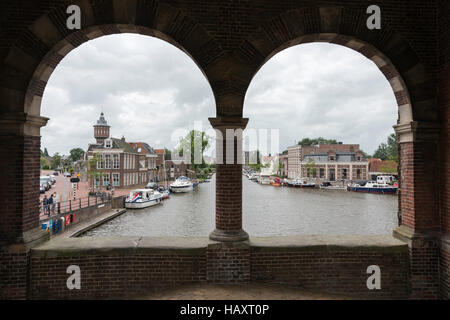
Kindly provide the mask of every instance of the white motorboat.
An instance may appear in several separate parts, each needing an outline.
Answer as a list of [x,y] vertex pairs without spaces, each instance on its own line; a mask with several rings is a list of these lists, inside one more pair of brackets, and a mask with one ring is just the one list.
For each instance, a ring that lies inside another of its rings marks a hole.
[[136,189],[131,191],[129,196],[125,200],[125,208],[136,209],[145,208],[156,205],[162,202],[163,195],[157,191],[150,189]]
[[190,179],[191,178],[189,178],[185,176],[180,176],[182,177],[177,178],[175,182],[170,185],[170,191],[174,193],[182,193],[189,192],[193,190],[194,185]]

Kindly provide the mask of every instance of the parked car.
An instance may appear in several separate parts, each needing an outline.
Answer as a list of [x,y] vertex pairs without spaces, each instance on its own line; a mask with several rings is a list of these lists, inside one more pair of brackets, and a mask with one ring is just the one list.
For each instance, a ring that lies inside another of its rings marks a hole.
[[44,186],[46,190],[46,191],[50,189],[51,187],[50,177],[48,176],[40,176],[40,185],[44,185]]
[[40,186],[40,191],[41,195],[43,193],[45,193],[46,189],[44,185],[42,183]]
[[59,172],[58,171],[54,171],[53,174],[54,176],[58,176],[59,174]]
[[69,172],[65,172],[64,175],[64,177],[71,177],[71,173]]
[[52,185],[56,182],[56,177],[53,175],[48,176],[50,177],[50,181]]

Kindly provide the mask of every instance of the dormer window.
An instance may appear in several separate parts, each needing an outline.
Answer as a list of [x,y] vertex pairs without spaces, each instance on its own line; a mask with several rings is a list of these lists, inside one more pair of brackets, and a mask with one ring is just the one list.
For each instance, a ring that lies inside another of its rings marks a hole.
[[112,148],[112,143],[111,139],[106,139],[105,142],[105,148]]

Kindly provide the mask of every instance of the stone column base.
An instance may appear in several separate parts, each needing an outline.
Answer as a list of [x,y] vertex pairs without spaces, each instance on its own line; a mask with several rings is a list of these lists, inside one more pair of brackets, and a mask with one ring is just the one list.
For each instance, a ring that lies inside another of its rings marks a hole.
[[409,251],[410,290],[412,299],[440,299],[439,269],[439,260],[440,234],[437,232],[424,232],[420,233],[407,226],[403,225],[393,230],[393,236],[398,239],[407,243]]
[[251,277],[250,274],[250,246],[248,241],[244,241],[240,242],[222,242],[210,243],[207,248],[207,282],[221,284],[246,283],[250,282]]
[[225,242],[236,242],[249,240],[249,236],[247,232],[246,233],[243,229],[235,230],[225,230],[217,229],[217,228],[210,234],[209,238],[214,241]]

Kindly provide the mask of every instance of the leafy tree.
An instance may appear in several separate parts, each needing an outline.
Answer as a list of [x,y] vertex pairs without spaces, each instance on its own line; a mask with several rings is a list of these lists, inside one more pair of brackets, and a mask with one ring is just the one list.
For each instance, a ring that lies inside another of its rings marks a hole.
[[[57,168],[61,165],[61,161],[62,157],[58,154],[60,153],[55,153],[52,158],[51,167],[52,169],[56,169]],[[44,153],[45,155],[45,150]]]
[[[199,169],[207,166],[205,162],[203,157],[204,151],[209,148],[210,144],[211,137],[202,131],[192,130],[186,135],[186,137],[180,140],[178,147],[176,150],[180,156],[183,156],[183,150],[190,150],[190,167],[197,173],[201,173]],[[194,159],[195,155],[195,146],[201,147],[201,163],[195,163]]]
[[169,154],[170,155],[171,154],[171,150],[167,149],[169,148],[164,147],[164,150],[165,154]]
[[70,150],[70,157],[73,163],[79,160],[83,157],[85,153],[83,149],[79,148],[74,148]]
[[313,159],[309,158],[307,164],[305,165],[308,178],[311,175],[313,177],[317,176],[316,175],[316,165]]
[[50,168],[50,164],[48,160],[46,158],[42,157],[40,159],[40,165],[41,169],[46,170]]
[[[102,172],[102,169],[98,169],[97,166],[98,162],[99,162],[103,161],[102,157],[100,153],[94,153],[93,157],[88,160],[87,165],[87,171],[86,173],[89,178],[92,178],[92,181],[91,188],[94,188],[96,179],[100,179],[100,181],[102,177],[108,173],[106,173]],[[100,184],[100,190],[101,188],[101,182]]]
[[45,148],[44,151],[43,155],[48,157],[49,155],[47,148]]
[[396,162],[398,162],[398,148],[397,135],[394,133],[387,138],[387,142],[385,144],[384,142],[380,144],[378,148],[375,152],[373,156],[374,158],[378,158],[382,160],[392,160]]
[[306,146],[317,145],[334,144],[338,144],[338,141],[334,139],[326,139],[322,137],[317,137],[319,138],[304,138],[298,142],[298,145]]

